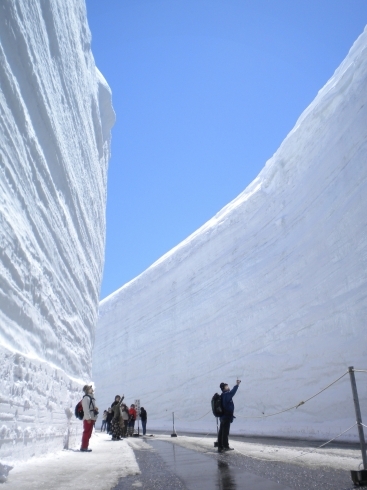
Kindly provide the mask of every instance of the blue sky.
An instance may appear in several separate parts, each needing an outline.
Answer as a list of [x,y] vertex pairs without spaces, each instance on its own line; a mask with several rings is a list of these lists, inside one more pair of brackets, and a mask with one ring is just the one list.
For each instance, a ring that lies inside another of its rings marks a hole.
[[197,229],[246,188],[277,149],[300,115],[333,73],[367,23],[367,0],[103,0],[86,0],[88,19],[92,35],[92,49],[96,63],[111,87],[117,119],[112,132],[112,156],[109,167],[108,184],[106,255],[101,300],[142,272],[161,256]]

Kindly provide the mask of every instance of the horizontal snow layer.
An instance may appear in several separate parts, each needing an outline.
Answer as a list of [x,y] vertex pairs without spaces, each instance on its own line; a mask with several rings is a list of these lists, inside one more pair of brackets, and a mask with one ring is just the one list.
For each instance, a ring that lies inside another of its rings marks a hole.
[[[123,392],[130,404],[138,397],[148,412],[148,426],[172,428],[172,412],[175,412],[176,429],[215,430],[215,419],[210,413],[210,400],[222,380],[233,385],[237,376],[243,380],[235,399],[237,417],[231,431],[253,434],[322,438],[337,435],[356,421],[348,376],[311,401],[290,412],[265,419],[251,419],[283,410],[308,398],[345,372],[350,365],[366,370],[367,348],[366,328],[367,306],[367,124],[367,33],[366,29],[337,71],[298,120],[294,128],[252,184],[238,197],[201,228],[135,279],[101,302],[94,350],[93,373],[100,405],[107,409],[115,394]],[[357,374],[363,412],[367,420],[366,372]],[[358,433],[355,429],[343,437],[355,440]]]
[[[110,88],[96,68],[90,47],[91,35],[87,24],[84,0],[8,0],[0,3],[0,339],[1,370],[0,397],[0,457],[25,457],[37,452],[34,445],[44,452],[48,446],[61,448],[68,421],[65,412],[75,400],[73,377],[81,380],[77,386],[80,398],[80,383],[90,380],[92,347],[97,316],[99,292],[104,256],[105,228],[106,179],[110,147],[110,130],[114,120]],[[57,368],[63,371],[62,381],[55,379]],[[23,408],[28,399],[31,409]],[[38,359],[37,364],[28,360]]]
[[39,0],[28,2],[10,0],[0,5],[0,342],[11,349],[52,362],[74,377],[90,377],[91,352],[97,315],[99,292],[104,257],[105,229],[106,177],[110,146],[110,129],[114,120],[109,87],[96,68],[90,48],[90,34],[83,0]]
[[82,384],[77,380],[73,380],[62,371],[49,363],[12,352],[0,346],[0,376],[1,382],[0,405],[0,442],[1,448],[0,455],[2,462],[7,461],[11,463],[37,455],[41,455],[49,451],[55,451],[80,443],[81,437],[82,424],[74,415],[74,408],[82,396]]

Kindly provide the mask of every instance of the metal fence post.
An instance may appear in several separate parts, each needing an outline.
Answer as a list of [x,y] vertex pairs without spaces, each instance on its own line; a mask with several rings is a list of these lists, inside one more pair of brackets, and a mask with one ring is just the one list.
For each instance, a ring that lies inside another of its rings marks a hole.
[[176,430],[175,432],[174,417],[174,412],[172,412],[173,422],[173,434],[172,432],[171,437],[177,437]]
[[353,397],[356,415],[356,420],[358,427],[359,436],[362,455],[363,464],[364,470],[367,470],[366,441],[365,443],[364,433],[360,408],[358,395],[353,366],[348,368],[350,376],[351,385],[353,394]]

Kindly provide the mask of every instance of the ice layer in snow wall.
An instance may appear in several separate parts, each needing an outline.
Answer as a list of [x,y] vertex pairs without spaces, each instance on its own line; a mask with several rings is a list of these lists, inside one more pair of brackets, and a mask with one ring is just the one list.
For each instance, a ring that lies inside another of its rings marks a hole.
[[104,256],[105,229],[106,180],[110,146],[110,130],[114,121],[110,90],[102,75],[97,70],[91,50],[91,36],[87,22],[85,0],[8,0],[0,4],[0,350],[1,368],[0,397],[0,456],[15,457],[37,452],[35,440],[54,442],[60,448],[75,399],[80,397],[80,384],[90,379],[92,350]]
[[[160,259],[142,274],[101,302],[94,354],[93,371],[101,406],[108,408],[115,394],[124,393],[129,404],[138,398],[148,413],[148,427],[172,428],[172,412],[175,412],[176,430],[216,430],[215,420],[210,410],[210,401],[222,381],[234,385],[237,375],[243,381],[234,399],[237,417],[230,430],[249,434],[317,438],[335,436],[356,422],[348,375],[329,389],[298,408],[276,416],[261,418],[295,405],[311,396],[347,371],[348,366],[366,370],[367,348],[366,327],[367,301],[367,30],[355,43],[344,61],[299,119],[278,150],[247,189],[192,235]],[[363,414],[367,417],[366,373],[356,373]],[[345,434],[343,438],[355,439],[358,435],[356,429]]]

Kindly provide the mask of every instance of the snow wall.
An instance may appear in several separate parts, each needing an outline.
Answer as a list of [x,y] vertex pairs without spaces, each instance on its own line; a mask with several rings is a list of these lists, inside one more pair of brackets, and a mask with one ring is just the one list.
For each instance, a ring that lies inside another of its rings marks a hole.
[[[175,412],[176,430],[216,431],[215,419],[210,411],[210,400],[223,380],[233,386],[238,375],[243,381],[234,399],[237,417],[231,429],[232,433],[322,439],[338,435],[356,421],[348,375],[318,396],[298,408],[276,416],[260,418],[293,406],[313,395],[347,371],[348,366],[367,369],[367,90],[367,30],[364,31],[336,72],[301,116],[278,150],[247,189],[202,227],[140,275],[100,303],[93,361],[93,372],[100,408],[107,408],[117,393],[124,393],[129,404],[138,398],[148,413],[148,429],[158,428],[172,430],[172,412]],[[356,373],[363,415],[367,420],[367,373]],[[358,432],[354,429],[344,435],[344,439],[355,440]]]
[[0,459],[11,461],[58,449],[79,439],[81,424],[72,414],[75,405],[81,397],[81,386],[91,378],[92,349],[98,307],[100,284],[104,258],[105,229],[106,180],[110,148],[110,130],[114,122],[110,88],[95,66],[90,46],[91,35],[88,27],[84,0],[6,0],[0,6]]

